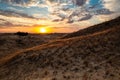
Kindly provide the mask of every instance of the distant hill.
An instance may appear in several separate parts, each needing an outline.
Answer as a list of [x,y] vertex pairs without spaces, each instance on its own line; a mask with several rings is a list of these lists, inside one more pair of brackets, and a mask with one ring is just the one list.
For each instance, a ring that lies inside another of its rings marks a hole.
[[97,26],[104,25],[104,27],[102,26],[96,29],[97,28],[90,27],[88,31],[86,30],[87,33],[83,33],[83,29],[81,34],[86,34],[83,36],[77,35],[77,37],[71,38],[62,39],[54,41],[52,41],[48,43],[40,45],[17,52],[14,53],[2,59],[0,59],[0,80],[120,80],[120,26],[120,22],[119,18],[118,18],[108,22],[115,22],[110,24],[109,28],[107,23],[107,25],[104,23]]
[[110,21],[105,22],[92,26],[78,31],[73,33],[68,34],[62,37],[62,39],[70,38],[75,37],[86,35],[91,34],[98,32],[100,32],[104,30],[106,30],[115,26],[116,26],[120,25],[120,17],[116,18]]

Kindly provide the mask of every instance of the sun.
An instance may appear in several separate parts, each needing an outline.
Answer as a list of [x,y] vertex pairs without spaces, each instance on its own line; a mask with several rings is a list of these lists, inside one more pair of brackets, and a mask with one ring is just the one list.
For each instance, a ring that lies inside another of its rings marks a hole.
[[47,29],[45,28],[40,28],[39,31],[41,33],[47,33]]
[[52,29],[48,27],[36,27],[35,29],[34,27],[34,32],[37,33],[43,33],[44,34],[53,32],[52,31]]

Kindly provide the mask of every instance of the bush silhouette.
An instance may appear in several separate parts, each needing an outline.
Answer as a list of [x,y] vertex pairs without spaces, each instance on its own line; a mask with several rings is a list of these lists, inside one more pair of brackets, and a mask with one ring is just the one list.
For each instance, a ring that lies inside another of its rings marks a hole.
[[16,33],[15,34],[15,35],[22,36],[27,36],[29,34],[26,32],[18,32]]

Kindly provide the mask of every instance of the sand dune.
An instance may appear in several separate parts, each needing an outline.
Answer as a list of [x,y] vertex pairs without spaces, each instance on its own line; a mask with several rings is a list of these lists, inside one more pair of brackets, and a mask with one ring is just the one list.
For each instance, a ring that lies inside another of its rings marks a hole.
[[[89,28],[90,29],[84,32],[83,30],[78,32],[81,34],[75,33],[74,32],[70,38],[62,39],[55,40],[45,44],[40,45],[30,48],[26,49],[16,52],[9,56],[3,57],[5,58],[0,59],[0,80],[120,80],[120,23],[120,18],[118,18],[111,21],[115,23],[108,22],[106,25],[102,25],[106,23],[103,23],[95,26],[96,28],[97,29]],[[96,26],[98,26],[101,25],[102,29],[98,31],[99,28]],[[110,23],[110,27],[105,27]],[[82,34],[84,33],[86,35],[81,35],[82,32]],[[90,32],[89,30],[94,30]]]
[[120,25],[120,21],[119,23],[120,19],[120,17],[119,17],[115,19],[112,19],[114,20],[103,22],[105,23],[95,25],[84,29],[78,31],[70,34],[66,34],[66,35],[61,38],[63,39],[75,37],[82,36],[95,33],[98,32],[99,32],[112,28],[112,27]]

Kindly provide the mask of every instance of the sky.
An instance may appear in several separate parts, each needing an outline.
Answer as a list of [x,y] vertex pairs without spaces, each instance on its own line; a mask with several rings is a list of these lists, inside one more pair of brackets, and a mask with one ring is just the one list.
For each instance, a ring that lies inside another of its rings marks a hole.
[[5,33],[23,31],[21,32],[25,32],[35,33],[40,32],[35,29],[44,28],[49,28],[51,33],[64,33],[73,32],[90,26],[93,25],[101,23],[105,21],[107,21],[116,17],[120,16],[120,8],[119,3],[120,5],[120,0],[0,0],[0,32]]

